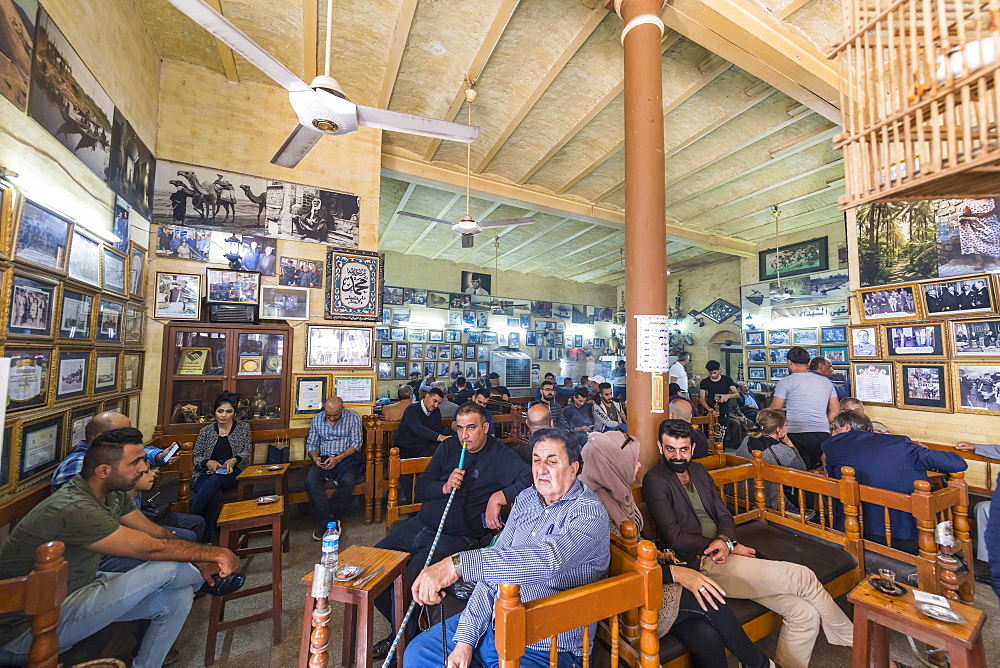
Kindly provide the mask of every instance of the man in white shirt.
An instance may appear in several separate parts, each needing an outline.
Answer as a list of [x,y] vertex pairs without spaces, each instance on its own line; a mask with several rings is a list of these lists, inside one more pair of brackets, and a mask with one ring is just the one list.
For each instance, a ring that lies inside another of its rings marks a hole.
[[689,383],[687,370],[687,366],[690,362],[690,354],[685,351],[681,351],[677,356],[675,363],[668,369],[669,383],[675,383],[679,385],[680,389],[680,394],[685,397],[688,397],[689,391]]
[[834,385],[826,377],[809,372],[810,355],[803,347],[795,346],[787,352],[787,365],[791,373],[776,384],[770,408],[775,409],[786,408],[788,435],[799,452],[808,470],[818,467],[821,462],[823,442],[830,438],[830,424],[840,411],[840,405]]

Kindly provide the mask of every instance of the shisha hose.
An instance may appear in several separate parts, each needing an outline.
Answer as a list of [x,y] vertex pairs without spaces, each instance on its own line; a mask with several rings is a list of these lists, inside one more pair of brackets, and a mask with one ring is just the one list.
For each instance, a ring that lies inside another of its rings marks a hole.
[[[416,605],[416,600],[411,602],[400,624],[387,655],[382,664],[382,668],[387,668],[392,660],[399,642]],[[449,511],[453,501],[457,488],[453,488],[450,493],[424,566],[425,569],[430,566]],[[463,441],[458,468],[464,470],[464,460],[467,449],[467,443]],[[444,625],[443,617],[440,624]]]

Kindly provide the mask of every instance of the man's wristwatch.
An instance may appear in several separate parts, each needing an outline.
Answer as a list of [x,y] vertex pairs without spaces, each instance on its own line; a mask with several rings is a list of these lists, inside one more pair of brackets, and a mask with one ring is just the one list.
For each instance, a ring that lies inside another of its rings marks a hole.
[[731,553],[738,544],[738,541],[734,539],[729,539],[727,536],[721,535],[717,537],[717,540],[721,540],[727,547]]
[[462,565],[460,552],[455,554],[451,556],[452,565],[455,571],[459,578],[463,577],[462,576],[462,572],[461,565]]

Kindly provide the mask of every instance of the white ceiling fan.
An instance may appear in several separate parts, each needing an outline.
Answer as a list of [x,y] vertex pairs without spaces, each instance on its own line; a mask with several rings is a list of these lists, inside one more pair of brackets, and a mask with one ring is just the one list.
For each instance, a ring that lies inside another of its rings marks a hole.
[[[410,212],[398,210],[397,214],[449,225],[454,232],[461,235],[461,244],[463,248],[472,248],[474,244],[474,237],[485,229],[516,226],[535,223],[533,216],[511,219],[476,222],[470,214],[471,174],[471,144],[467,149],[466,215],[457,223]],[[465,91],[468,113],[468,127],[471,127],[471,114],[472,104],[478,95],[471,87]]]
[[329,75],[332,10],[332,0],[328,0],[325,74],[315,77],[310,85],[306,84],[275,58],[203,0],[167,0],[175,7],[242,56],[289,92],[289,101],[299,120],[298,124],[272,159],[273,164],[290,168],[295,167],[323,135],[340,135],[354,132],[361,126],[468,143],[475,140],[479,131],[477,127],[353,104],[342,91],[338,82]]

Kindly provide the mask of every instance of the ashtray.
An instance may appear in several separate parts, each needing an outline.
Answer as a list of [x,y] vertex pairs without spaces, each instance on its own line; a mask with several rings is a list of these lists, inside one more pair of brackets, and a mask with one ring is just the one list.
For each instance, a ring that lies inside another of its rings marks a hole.
[[894,583],[892,588],[888,587],[886,581],[879,577],[870,577],[869,582],[876,590],[889,596],[900,597],[905,595],[906,590],[900,583]]
[[918,602],[914,604],[918,610],[927,616],[939,621],[959,624],[966,623],[967,620],[960,614],[953,609],[929,603]]
[[270,465],[266,467],[266,470],[271,471],[277,471],[282,469],[282,465],[278,464],[276,465]]
[[340,566],[333,571],[334,580],[338,582],[347,582],[352,580],[359,576],[365,569],[363,566],[347,564],[347,565]]

